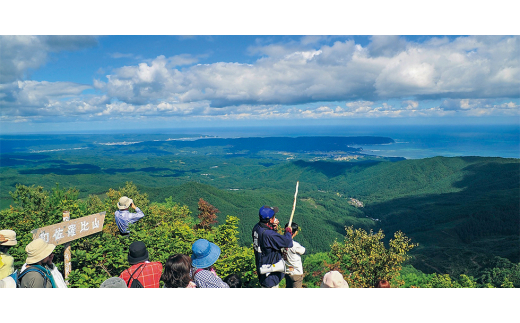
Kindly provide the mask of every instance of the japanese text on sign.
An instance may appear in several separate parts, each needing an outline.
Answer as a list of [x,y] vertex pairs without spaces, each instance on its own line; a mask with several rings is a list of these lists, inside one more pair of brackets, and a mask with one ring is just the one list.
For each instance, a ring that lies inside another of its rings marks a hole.
[[47,242],[55,245],[59,245],[102,231],[104,221],[106,212],[98,213],[83,217],[40,228],[32,231],[34,239],[40,238]]

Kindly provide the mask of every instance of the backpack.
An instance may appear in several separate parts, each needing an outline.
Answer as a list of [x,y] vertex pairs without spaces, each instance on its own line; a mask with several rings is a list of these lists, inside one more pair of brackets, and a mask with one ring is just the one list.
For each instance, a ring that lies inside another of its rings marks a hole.
[[[136,278],[135,278],[132,280],[133,277],[133,276],[139,269],[140,268],[144,266],[144,264],[143,264],[137,268],[131,275],[127,283],[127,287],[130,288],[144,288],[144,287],[140,281]],[[139,274],[139,275],[135,276],[137,277],[141,274],[144,269],[144,267]],[[131,279],[132,281],[130,284]]]
[[41,270],[32,266],[19,273],[17,269],[11,276],[15,281],[16,283],[16,288],[21,288],[21,281],[23,277],[24,276],[29,272],[36,272],[40,273],[43,277],[44,278],[44,282],[43,287],[46,288],[47,282],[48,279],[46,274]]

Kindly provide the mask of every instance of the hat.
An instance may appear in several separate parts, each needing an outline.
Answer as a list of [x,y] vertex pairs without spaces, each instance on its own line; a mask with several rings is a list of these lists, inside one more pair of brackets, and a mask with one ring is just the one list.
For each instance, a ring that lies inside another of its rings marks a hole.
[[125,282],[122,278],[118,277],[111,277],[104,281],[100,286],[100,288],[128,288]]
[[135,241],[129,246],[128,261],[131,265],[139,263],[148,260],[149,255],[145,245],[142,241]]
[[323,281],[320,286],[322,288],[349,288],[348,284],[344,279],[341,273],[337,271],[331,271],[327,273],[323,276]]
[[125,196],[124,196],[120,198],[118,203],[117,204],[118,208],[121,209],[128,209],[133,202],[133,200]]
[[198,268],[206,268],[214,264],[219,257],[221,252],[220,248],[215,244],[208,241],[204,239],[196,240],[192,246],[192,263],[193,267]]
[[259,215],[261,218],[268,219],[272,218],[278,211],[278,207],[274,207],[266,206],[265,205],[261,207],[259,211]]
[[37,238],[28,244],[25,249],[28,255],[26,262],[28,264],[34,264],[42,260],[48,256],[52,253],[56,246],[52,244],[46,243],[42,238]]
[[[15,231],[11,230],[0,230],[0,236],[3,236],[3,239],[0,239],[0,241],[3,241],[4,242],[0,242],[0,245],[5,246],[14,246],[17,244],[16,235]],[[5,241],[2,240],[7,240]]]

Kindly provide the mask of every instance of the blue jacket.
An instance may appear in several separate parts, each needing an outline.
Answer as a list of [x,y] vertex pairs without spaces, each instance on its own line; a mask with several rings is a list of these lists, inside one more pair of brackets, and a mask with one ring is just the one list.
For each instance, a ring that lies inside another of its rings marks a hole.
[[286,232],[283,236],[279,234],[264,223],[257,223],[254,227],[252,233],[253,245],[255,256],[256,268],[261,286],[264,287],[270,288],[277,285],[284,278],[284,273],[280,272],[274,272],[266,274],[260,274],[260,267],[265,264],[274,264],[283,258],[282,257],[281,248],[291,248],[293,244],[292,236],[290,232]]

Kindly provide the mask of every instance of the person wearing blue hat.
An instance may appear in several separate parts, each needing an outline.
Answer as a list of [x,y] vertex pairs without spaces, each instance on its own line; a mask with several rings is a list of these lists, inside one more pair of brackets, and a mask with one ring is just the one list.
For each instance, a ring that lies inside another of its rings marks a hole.
[[220,255],[221,251],[219,247],[216,244],[212,243],[205,239],[199,239],[192,244],[192,276],[197,288],[229,288],[229,286],[217,275],[215,270],[212,265],[216,262]]
[[[284,277],[284,270],[273,269],[282,259],[282,248],[292,248],[293,244],[291,227],[286,227],[284,235],[277,234],[277,229],[279,222],[275,215],[278,211],[277,207],[264,206],[259,209],[259,221],[254,227],[252,231],[253,245],[255,256],[256,269],[261,287],[268,288],[278,287],[279,283]],[[261,273],[261,269],[266,266],[270,268],[272,272]]]

